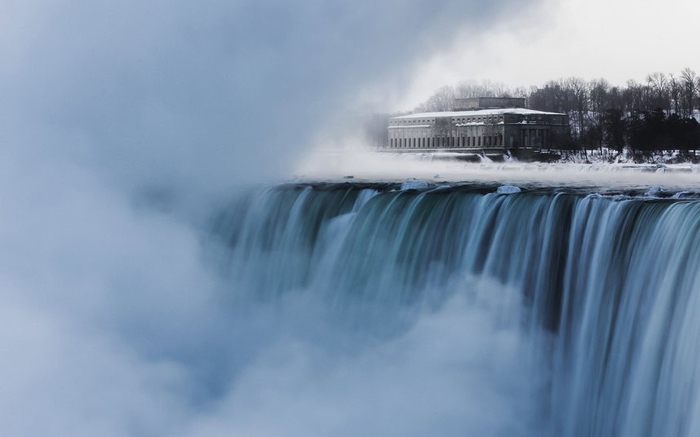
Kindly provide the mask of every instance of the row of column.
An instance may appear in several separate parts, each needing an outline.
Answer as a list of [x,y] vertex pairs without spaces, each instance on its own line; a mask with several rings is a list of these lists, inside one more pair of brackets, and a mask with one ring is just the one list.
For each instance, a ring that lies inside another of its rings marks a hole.
[[521,133],[521,144],[525,147],[532,147],[536,146],[541,147],[547,147],[547,129],[535,129],[529,128],[527,129],[523,129]]
[[504,146],[503,137],[501,134],[492,136],[487,136],[449,137],[396,138],[390,139],[390,148],[447,148],[469,148],[492,147],[500,147]]

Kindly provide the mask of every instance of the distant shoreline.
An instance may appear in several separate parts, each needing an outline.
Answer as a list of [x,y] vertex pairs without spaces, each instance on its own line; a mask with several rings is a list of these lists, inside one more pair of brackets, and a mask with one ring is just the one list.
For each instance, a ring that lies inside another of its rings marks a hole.
[[660,187],[677,191],[687,190],[696,191],[700,186],[700,164],[687,163],[637,163],[626,161],[612,163],[589,156],[589,162],[575,162],[564,160],[553,162],[524,162],[512,159],[498,162],[487,158],[479,162],[465,162],[437,153],[379,153],[372,151],[343,151],[321,150],[308,156],[285,182],[333,181],[342,182],[401,182],[409,180],[427,181],[433,183],[510,183],[520,185],[534,184],[563,187],[611,187],[625,189]]
[[512,157],[505,151],[464,151],[456,152],[444,150],[436,151],[421,151],[401,152],[378,150],[379,154],[390,154],[419,157],[428,157],[439,160],[469,162],[473,163],[496,162],[544,163],[559,164],[619,164],[652,165],[659,166],[681,164],[700,164],[700,155],[684,154],[678,151],[667,151],[655,154],[644,154],[640,153],[634,154],[627,152],[620,153],[604,149],[603,151],[597,150],[584,152],[582,151],[554,150],[534,151],[532,159],[520,159]]

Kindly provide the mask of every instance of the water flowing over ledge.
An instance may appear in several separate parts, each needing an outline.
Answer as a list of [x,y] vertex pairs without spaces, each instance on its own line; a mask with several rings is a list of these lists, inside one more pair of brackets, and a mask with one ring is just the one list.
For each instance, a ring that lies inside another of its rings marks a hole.
[[[404,338],[447,312],[459,301],[462,319],[445,330],[415,340],[421,349],[442,336],[468,339],[461,348],[433,351],[435,362],[450,361],[455,379],[471,375],[481,383],[465,382],[460,403],[432,413],[435,420],[447,417],[452,429],[491,435],[611,436],[700,436],[699,370],[700,358],[700,203],[693,195],[651,190],[587,194],[584,190],[498,189],[499,185],[412,185],[347,183],[343,184],[290,184],[252,193],[235,201],[215,219],[215,229],[228,247],[221,264],[232,285],[231,302],[285,303],[293,295],[316,303],[328,324],[358,336],[361,351]],[[479,402],[470,392],[492,395],[495,420],[480,420],[474,409]],[[472,361],[446,359],[473,350]],[[429,385],[437,375],[426,376]],[[485,365],[498,369],[483,371]]]

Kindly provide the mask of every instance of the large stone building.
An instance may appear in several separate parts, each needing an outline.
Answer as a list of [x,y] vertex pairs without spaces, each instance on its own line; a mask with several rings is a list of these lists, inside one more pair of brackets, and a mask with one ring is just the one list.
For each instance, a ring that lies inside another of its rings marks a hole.
[[452,151],[501,153],[508,151],[516,154],[535,150],[557,148],[565,143],[570,135],[569,120],[567,114],[537,111],[524,108],[524,99],[516,98],[476,98],[472,99],[456,99],[454,111],[444,112],[419,113],[395,117],[389,120],[387,149],[398,152],[421,151]]

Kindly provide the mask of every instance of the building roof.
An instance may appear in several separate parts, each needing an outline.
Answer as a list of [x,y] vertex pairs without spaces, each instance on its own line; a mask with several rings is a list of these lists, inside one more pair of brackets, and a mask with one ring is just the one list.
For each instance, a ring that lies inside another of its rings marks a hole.
[[499,108],[497,109],[474,110],[458,111],[430,112],[422,113],[416,113],[402,116],[392,117],[392,119],[415,119],[437,117],[458,117],[481,116],[509,114],[530,115],[567,115],[562,113],[546,112],[522,108]]

